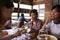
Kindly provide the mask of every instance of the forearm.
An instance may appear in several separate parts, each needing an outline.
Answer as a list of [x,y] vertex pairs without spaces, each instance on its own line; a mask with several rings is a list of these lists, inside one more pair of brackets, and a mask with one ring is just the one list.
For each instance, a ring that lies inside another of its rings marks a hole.
[[41,29],[46,30],[46,24],[45,22]]
[[5,37],[0,37],[0,40],[11,40],[13,38],[21,35],[21,31],[19,29],[17,32],[11,35],[3,36]]
[[16,36],[13,35],[10,35],[2,37],[1,36],[0,40],[10,40]]

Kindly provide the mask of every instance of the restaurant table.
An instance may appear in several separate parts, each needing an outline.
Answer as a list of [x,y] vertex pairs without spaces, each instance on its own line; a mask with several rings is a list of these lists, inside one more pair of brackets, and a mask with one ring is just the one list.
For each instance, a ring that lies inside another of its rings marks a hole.
[[[30,35],[32,34],[26,33],[22,34],[21,35],[16,37],[10,40],[25,40],[30,39]],[[2,30],[3,31],[7,31],[8,33],[8,35],[12,35],[13,34],[19,30],[22,30],[22,28],[14,28],[16,29],[12,29]]]

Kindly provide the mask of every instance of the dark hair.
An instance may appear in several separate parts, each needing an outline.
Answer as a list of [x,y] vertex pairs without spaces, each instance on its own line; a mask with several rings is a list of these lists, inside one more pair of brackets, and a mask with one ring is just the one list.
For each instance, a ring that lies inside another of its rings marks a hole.
[[21,14],[22,17],[24,17],[24,14]]
[[14,7],[13,2],[10,0],[0,0],[0,20],[2,17],[2,13],[1,8],[6,7],[6,8],[10,8]]
[[31,13],[33,13],[37,15],[38,18],[38,13],[36,9],[33,9],[29,11],[31,17]]
[[57,12],[60,13],[60,5],[58,4],[59,5],[55,5],[51,8],[53,9],[51,10],[56,9]]
[[14,7],[13,2],[10,0],[0,0],[0,14],[1,12],[1,8],[6,7],[6,8],[10,8]]
[[14,7],[13,2],[10,0],[0,0],[0,6],[4,7],[4,5],[7,9],[8,8]]

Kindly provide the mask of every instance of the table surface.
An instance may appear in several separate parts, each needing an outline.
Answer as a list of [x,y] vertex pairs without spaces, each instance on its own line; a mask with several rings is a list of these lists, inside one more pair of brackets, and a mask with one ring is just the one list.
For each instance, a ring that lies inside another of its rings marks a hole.
[[[25,34],[21,34],[21,35],[14,38],[11,40],[23,40],[30,39],[31,34],[27,33],[23,33]],[[8,35],[12,35],[13,34],[19,30],[22,30],[22,28],[14,28],[16,29],[12,29],[2,30],[3,31],[7,31],[8,33]]]

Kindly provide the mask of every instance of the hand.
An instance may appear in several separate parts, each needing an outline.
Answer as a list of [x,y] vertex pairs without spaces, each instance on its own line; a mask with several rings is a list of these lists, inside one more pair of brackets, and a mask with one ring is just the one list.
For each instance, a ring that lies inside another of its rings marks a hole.
[[3,31],[2,34],[4,36],[8,35],[8,32],[7,31]]
[[21,30],[19,30],[14,34],[12,34],[16,37],[21,35]]

